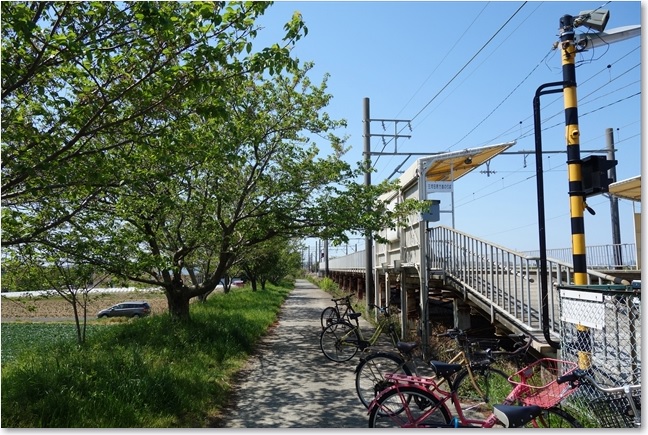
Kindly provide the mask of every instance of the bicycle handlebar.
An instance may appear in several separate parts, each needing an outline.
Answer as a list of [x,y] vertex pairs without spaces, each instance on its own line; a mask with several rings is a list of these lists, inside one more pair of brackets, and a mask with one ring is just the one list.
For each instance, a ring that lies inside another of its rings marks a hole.
[[[533,340],[533,337],[522,334],[519,335],[515,334],[510,334],[509,337],[518,340],[527,340],[523,345],[518,341],[513,345],[519,348],[513,351],[496,350],[487,349],[482,352],[487,356],[498,355],[514,356],[526,352],[530,346]],[[457,340],[462,339],[468,339],[467,333],[463,330],[453,328],[446,330],[446,333],[436,334],[437,337],[449,337]]]
[[351,297],[355,295],[353,293],[339,298],[336,298],[330,299],[334,302],[346,301],[347,303],[349,302]]
[[390,316],[391,313],[390,312],[389,307],[381,307],[374,304],[369,304],[369,307],[378,309],[380,313],[385,315],[386,316]]
[[593,377],[588,374],[586,370],[581,369],[577,369],[572,372],[561,376],[557,378],[557,383],[561,384],[569,381],[571,388],[576,388],[584,381],[594,387],[598,390],[605,393],[619,393],[623,392],[626,393],[641,389],[641,384],[633,385],[629,384],[617,387],[607,387],[602,385],[595,381]]

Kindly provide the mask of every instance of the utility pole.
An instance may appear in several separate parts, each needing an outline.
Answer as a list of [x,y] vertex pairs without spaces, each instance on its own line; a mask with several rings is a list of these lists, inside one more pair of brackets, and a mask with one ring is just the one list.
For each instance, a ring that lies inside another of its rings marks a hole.
[[[629,38],[637,35],[640,28],[625,29],[608,34],[603,33],[609,18],[609,11],[600,8],[592,11],[582,12],[578,16],[564,15],[560,20],[560,39],[558,43],[561,51],[563,78],[563,90],[567,148],[567,162],[568,168],[571,226],[572,235],[573,279],[575,285],[584,285],[588,284],[587,275],[586,248],[584,229],[585,230],[583,215],[585,208],[594,213],[587,205],[585,200],[586,194],[584,190],[582,164],[580,157],[580,132],[578,124],[578,117],[576,87],[575,60],[577,52],[601,43],[607,44]],[[578,366],[582,369],[587,369],[591,367],[591,340],[589,328],[579,323],[576,328],[577,332],[576,340],[579,344],[578,355]],[[575,27],[584,26],[600,32],[598,35],[606,37],[595,38],[592,34],[578,40],[575,37]]]
[[[622,256],[621,247],[620,223],[619,218],[618,198],[614,195],[609,196],[610,201],[613,253],[614,262],[616,267],[621,268],[623,260]],[[615,160],[614,140],[613,129],[608,127],[606,130],[606,137],[607,159],[610,160]],[[616,167],[612,166],[609,170],[608,176],[613,182],[617,182],[616,171]]]
[[583,285],[587,284],[586,250],[583,214],[586,206],[583,188],[581,167],[578,118],[575,67],[576,48],[574,26],[575,17],[565,14],[560,20],[560,45],[562,57],[563,77],[564,86],[563,90],[567,148],[567,164],[569,180],[570,211],[572,236],[572,250],[574,273],[573,277],[575,285]]
[[[365,166],[364,183],[366,187],[371,185],[371,151],[370,106],[369,98],[363,98],[363,127],[364,149],[363,153]],[[365,235],[365,296],[366,308],[368,312],[374,297],[374,290],[372,270],[373,270],[373,253],[372,248],[373,246],[371,234]]]
[[328,239],[324,239],[324,275],[327,279],[329,276],[329,264],[328,243]]
[[[363,100],[363,131],[364,147],[363,156],[366,168],[364,180],[365,186],[371,186],[371,158],[372,154],[380,155],[384,153],[371,153],[371,136],[381,137],[386,146],[385,137],[394,138],[395,150],[397,154],[397,142],[398,138],[410,138],[412,135],[401,135],[398,131],[398,123],[406,123],[410,126],[410,120],[382,119],[372,119],[370,116],[370,100],[366,96]],[[378,303],[373,276],[373,240],[369,233],[365,238],[365,285],[367,310],[369,310],[370,304]],[[370,126],[371,122],[381,122],[384,131],[385,129],[385,123],[394,123],[394,134],[372,134]]]

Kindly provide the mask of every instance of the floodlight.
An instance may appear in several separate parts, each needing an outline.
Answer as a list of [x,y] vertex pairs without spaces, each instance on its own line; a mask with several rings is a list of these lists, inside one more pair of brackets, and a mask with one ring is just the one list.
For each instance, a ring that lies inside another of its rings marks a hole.
[[582,25],[596,31],[602,32],[604,31],[610,16],[609,10],[601,9],[585,11],[581,11],[576,21],[576,26]]

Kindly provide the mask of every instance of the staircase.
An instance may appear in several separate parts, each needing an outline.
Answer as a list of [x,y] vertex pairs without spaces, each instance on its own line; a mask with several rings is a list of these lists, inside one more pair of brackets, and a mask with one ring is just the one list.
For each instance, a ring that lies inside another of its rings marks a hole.
[[[560,342],[560,312],[559,287],[573,284],[573,267],[566,262],[554,259],[547,259],[547,288],[544,308],[541,287],[540,257],[526,255],[491,243],[447,227],[439,226],[429,230],[428,242],[429,297],[433,300],[446,300],[450,298],[459,298],[490,319],[492,325],[503,327],[515,333],[523,333],[533,336],[537,342],[536,349],[543,353],[549,352],[549,341]],[[588,284],[602,285],[611,284],[631,284],[627,281],[593,270],[587,270]],[[543,323],[543,309],[547,310],[547,323]]]

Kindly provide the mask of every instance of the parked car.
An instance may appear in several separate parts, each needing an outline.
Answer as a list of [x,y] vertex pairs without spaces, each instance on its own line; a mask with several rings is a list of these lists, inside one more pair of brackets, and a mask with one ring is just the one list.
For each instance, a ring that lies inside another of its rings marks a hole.
[[244,287],[245,283],[242,279],[238,278],[233,278],[231,284],[232,287]]
[[145,301],[129,301],[125,302],[119,303],[98,312],[97,316],[98,318],[111,317],[141,317],[148,316],[151,312],[151,306]]

